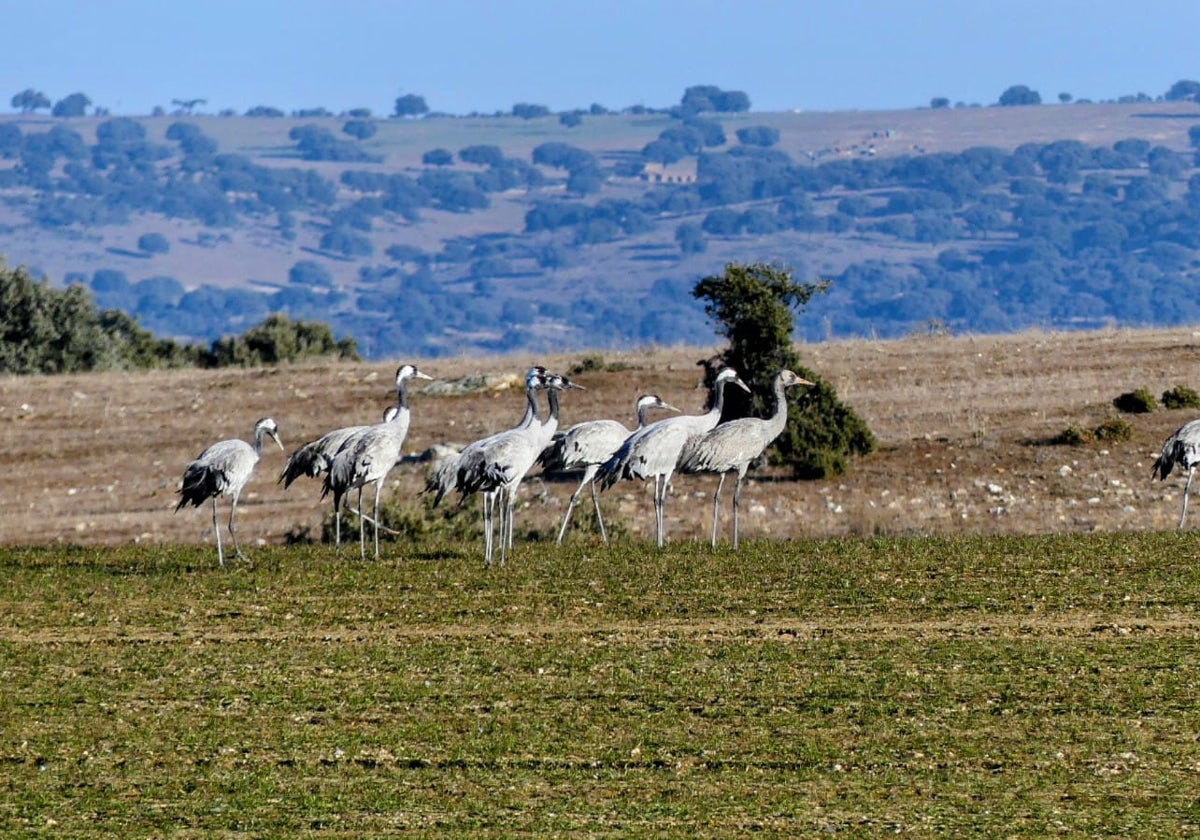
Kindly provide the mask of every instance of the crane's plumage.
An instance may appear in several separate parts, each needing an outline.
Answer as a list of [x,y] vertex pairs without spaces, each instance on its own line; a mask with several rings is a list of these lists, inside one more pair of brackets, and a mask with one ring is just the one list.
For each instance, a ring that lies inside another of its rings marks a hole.
[[253,445],[239,439],[222,440],[208,447],[186,466],[179,491],[180,499],[175,511],[189,504],[198,507],[208,499],[212,500],[213,526],[217,542],[219,562],[223,568],[225,563],[220,531],[217,521],[217,498],[222,495],[231,496],[231,509],[228,528],[238,558],[244,556],[236,540],[236,510],[240,494],[261,456],[264,435],[272,437],[282,450],[283,446],[278,435],[278,424],[271,418],[262,418],[255,424]]
[[737,472],[733,501],[734,516],[733,533],[733,549],[737,550],[739,542],[739,518],[741,486],[749,466],[783,431],[787,421],[786,387],[814,384],[785,368],[775,376],[773,383],[775,406],[773,413],[767,418],[744,417],[721,423],[705,434],[687,441],[679,460],[679,470],[686,473],[714,472],[719,474],[719,482],[714,494],[713,511],[712,547],[716,548],[720,495],[727,473]]
[[1186,518],[1190,488],[1196,466],[1200,464],[1200,420],[1193,420],[1183,425],[1164,442],[1160,455],[1152,467],[1152,476],[1164,480],[1169,476],[1176,465],[1187,470],[1187,481],[1185,486],[1182,510],[1178,527],[1183,529]]
[[712,406],[705,414],[670,417],[648,425],[631,434],[612,457],[600,467],[596,479],[602,489],[606,489],[620,479],[655,479],[654,502],[658,548],[664,545],[663,508],[668,485],[684,446],[690,438],[706,433],[717,425],[724,402],[724,385],[732,383],[749,390],[733,368],[726,367],[719,372],[712,385]]
[[[617,420],[599,419],[578,423],[555,435],[547,448],[543,450],[538,460],[546,471],[571,471],[583,468],[583,477],[570,499],[556,542],[561,544],[573,511],[585,487],[590,486],[598,526],[603,542],[608,542],[594,479],[601,465],[613,456],[632,431]],[[655,409],[679,411],[655,394],[647,394],[639,397],[635,404],[638,429],[645,428],[648,410]]]
[[407,383],[412,379],[433,379],[413,365],[405,364],[398,367],[395,379],[398,411],[391,420],[370,427],[358,435],[352,446],[347,443],[334,458],[326,474],[322,496],[332,494],[335,509],[339,507],[348,491],[357,488],[360,532],[360,551],[365,560],[365,526],[362,511],[362,488],[369,483],[375,483],[374,519],[375,558],[379,560],[379,507],[383,483],[401,455],[402,446],[407,435],[411,419],[407,394]]

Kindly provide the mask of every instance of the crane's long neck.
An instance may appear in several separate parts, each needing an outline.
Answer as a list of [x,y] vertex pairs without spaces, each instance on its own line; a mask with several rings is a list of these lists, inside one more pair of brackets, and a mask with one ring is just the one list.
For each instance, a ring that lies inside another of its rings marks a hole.
[[712,396],[712,406],[709,411],[703,417],[704,422],[707,429],[711,429],[717,425],[723,410],[725,383],[724,381],[718,381],[714,384]]
[[527,404],[526,410],[517,428],[526,428],[539,421],[538,407],[536,396],[536,389],[528,386],[526,390]]
[[639,404],[637,407],[637,428],[643,428],[647,422],[647,417],[650,406],[649,404]]
[[781,377],[776,376],[773,385],[775,404],[773,412],[767,419],[768,427],[776,437],[781,433],[786,424],[787,416],[786,388]]
[[552,437],[558,425],[559,409],[559,403],[558,390],[555,388],[550,388],[547,392],[549,411],[549,415],[542,427],[543,433],[547,438]]
[[264,428],[256,428],[253,448],[256,459],[261,457],[265,432]]
[[407,384],[405,380],[401,380],[397,384],[396,388],[397,392],[397,408],[402,412],[408,410],[409,406],[407,388]]

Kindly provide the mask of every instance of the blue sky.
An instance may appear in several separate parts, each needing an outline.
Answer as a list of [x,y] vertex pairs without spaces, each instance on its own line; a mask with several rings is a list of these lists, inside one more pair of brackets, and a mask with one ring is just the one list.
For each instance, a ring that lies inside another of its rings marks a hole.
[[322,106],[335,112],[364,106],[385,117],[401,93],[420,93],[434,110],[458,114],[507,110],[517,101],[544,104],[556,111],[598,103],[613,109],[639,104],[661,108],[677,103],[688,85],[712,84],[749,93],[755,111],[881,109],[926,106],[933,96],[990,105],[1009,84],[1027,84],[1051,102],[1063,91],[1077,98],[1103,99],[1144,92],[1157,97],[1180,78],[1200,79],[1200,2],[1085,0],[739,0],[653,0],[590,2],[571,0],[337,0],[0,0],[0,14],[8,35],[0,56],[0,111],[7,111],[12,94],[32,86],[54,101],[78,90],[114,114],[148,114],[157,104],[170,109],[172,99],[204,98],[207,112],[267,105],[287,110]]

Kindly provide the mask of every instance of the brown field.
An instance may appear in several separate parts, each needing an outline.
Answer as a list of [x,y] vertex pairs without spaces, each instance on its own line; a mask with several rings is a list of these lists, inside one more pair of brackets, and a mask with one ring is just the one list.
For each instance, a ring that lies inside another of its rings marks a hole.
[[[798,483],[767,472],[755,472],[743,495],[744,538],[871,534],[1027,533],[1172,529],[1179,513],[1183,481],[1150,482],[1150,467],[1164,437],[1192,416],[1188,410],[1132,416],[1132,441],[1071,447],[1045,443],[1070,425],[1091,428],[1113,414],[1112,397],[1143,386],[1155,394],[1179,384],[1197,385],[1200,333],[1181,329],[959,337],[914,337],[897,341],[845,341],[801,346],[804,363],[835,384],[842,398],[863,414],[880,441],[879,450],[834,480]],[[205,445],[225,437],[247,437],[258,416],[275,416],[287,451],[335,426],[374,421],[391,398],[392,364],[324,364],[264,369],[0,378],[0,466],[6,479],[0,499],[0,544],[211,543],[209,509],[173,512],[182,469]],[[588,389],[565,397],[562,424],[609,415],[630,423],[634,396],[652,390],[686,410],[699,411],[697,359],[708,351],[691,347],[608,354],[603,359],[629,368],[577,376]],[[242,500],[239,532],[245,544],[278,544],[305,527],[318,534],[326,509],[315,481],[302,480],[285,492],[274,480],[286,456],[271,444]],[[512,424],[522,412],[522,396],[516,388],[453,398],[413,391],[413,420],[406,451],[417,453],[438,442],[464,443]],[[706,540],[715,477],[676,477],[667,507],[669,540]],[[518,526],[551,534],[574,485],[531,478],[522,486]],[[523,356],[417,361],[440,380],[476,373],[519,375],[533,361],[568,370],[581,357],[534,358]],[[649,488],[626,482],[603,494],[606,517],[637,539],[653,538]],[[416,506],[426,465],[408,463],[395,470],[388,495]]]

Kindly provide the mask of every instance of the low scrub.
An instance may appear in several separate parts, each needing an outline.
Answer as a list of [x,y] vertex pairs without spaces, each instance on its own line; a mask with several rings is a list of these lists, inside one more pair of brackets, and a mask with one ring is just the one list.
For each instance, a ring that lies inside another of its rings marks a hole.
[[1167,409],[1200,408],[1200,393],[1189,387],[1181,384],[1172,389],[1164,391],[1161,398],[1162,406]]

